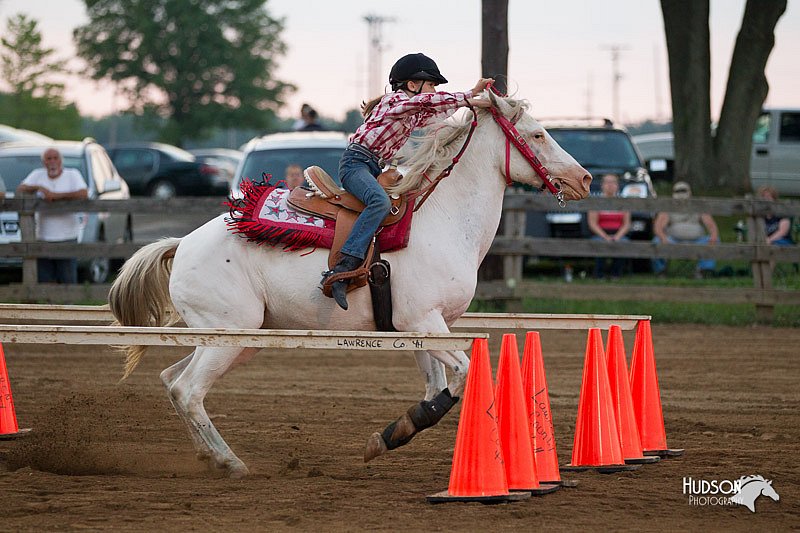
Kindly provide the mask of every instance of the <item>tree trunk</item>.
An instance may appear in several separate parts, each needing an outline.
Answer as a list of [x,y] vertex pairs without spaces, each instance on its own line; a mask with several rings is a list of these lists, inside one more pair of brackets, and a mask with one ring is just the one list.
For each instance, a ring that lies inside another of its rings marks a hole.
[[508,60],[508,0],[482,0],[482,56],[481,67],[482,77],[492,77],[496,79],[495,87],[504,94],[507,90]]
[[719,123],[713,143],[716,185],[719,189],[741,194],[751,190],[750,175],[750,163],[752,147],[752,134],[763,103],[768,93],[768,83],[764,72],[768,58],[774,46],[774,30],[778,20],[787,9],[787,0],[748,0],[733,54]]
[[[508,57],[508,0],[482,0],[482,45],[481,76],[494,78],[496,88],[502,93],[507,93]],[[492,280],[503,279],[503,261],[501,256],[490,255],[485,257],[479,269],[478,275],[480,280]],[[502,217],[497,234],[502,234],[505,222]]]
[[709,0],[661,0],[667,46],[670,76],[675,158],[675,179],[690,182],[700,190],[712,188],[714,183],[711,133],[710,93],[709,4]]

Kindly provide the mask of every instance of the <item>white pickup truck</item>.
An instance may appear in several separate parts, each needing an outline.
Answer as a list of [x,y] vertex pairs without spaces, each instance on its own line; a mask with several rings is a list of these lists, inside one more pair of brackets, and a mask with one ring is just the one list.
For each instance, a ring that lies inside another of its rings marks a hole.
[[[751,157],[751,183],[754,190],[761,186],[769,185],[774,187],[781,195],[800,196],[800,108],[772,108],[763,110],[757,120],[753,136],[753,145]],[[672,179],[671,171],[674,158],[672,133],[657,133],[634,136],[634,140],[653,177]]]

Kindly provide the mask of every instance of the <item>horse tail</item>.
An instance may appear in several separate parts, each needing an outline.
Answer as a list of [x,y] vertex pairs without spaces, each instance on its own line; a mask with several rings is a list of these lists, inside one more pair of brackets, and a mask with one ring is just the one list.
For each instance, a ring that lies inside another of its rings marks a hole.
[[[169,294],[169,280],[173,258],[181,239],[175,238],[165,238],[142,247],[125,262],[111,288],[108,299],[111,312],[115,318],[114,325],[131,326],[168,326],[177,323],[180,319]],[[120,346],[126,357],[124,373],[121,380],[125,380],[137,366],[147,346]]]

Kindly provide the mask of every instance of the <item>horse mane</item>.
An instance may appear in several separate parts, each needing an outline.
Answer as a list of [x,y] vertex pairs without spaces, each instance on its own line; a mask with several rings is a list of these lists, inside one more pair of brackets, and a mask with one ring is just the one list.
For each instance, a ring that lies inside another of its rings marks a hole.
[[[402,180],[396,185],[387,190],[391,193],[400,194],[422,188],[425,173],[431,181],[445,168],[451,163],[453,158],[461,148],[470,128],[472,116],[468,113],[459,119],[449,118],[438,123],[431,127],[429,132],[420,136],[412,136],[405,144],[399,153],[400,164],[405,167]],[[514,99],[509,97],[497,97],[505,102],[513,112],[509,118],[518,117],[529,108],[527,101]],[[489,114],[488,110],[477,108],[477,121]]]
[[742,487],[747,484],[754,481],[762,481],[768,483],[768,479],[767,481],[762,475],[752,475],[750,476],[742,476],[739,481]]

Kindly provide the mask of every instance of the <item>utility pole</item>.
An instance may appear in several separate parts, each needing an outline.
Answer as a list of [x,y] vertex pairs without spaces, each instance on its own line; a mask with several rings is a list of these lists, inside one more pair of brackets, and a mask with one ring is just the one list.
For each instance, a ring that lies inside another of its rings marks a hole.
[[629,49],[629,47],[617,44],[603,46],[602,49],[607,50],[611,52],[612,70],[612,119],[616,122],[618,122],[620,118],[619,111],[619,85],[622,78],[623,77],[619,70],[619,62],[620,52]]
[[371,14],[367,14],[363,18],[368,24],[368,94],[367,98],[370,99],[383,93],[382,87],[384,87],[382,71],[382,53],[385,49],[383,39],[383,24],[396,21],[395,17],[387,17]]

